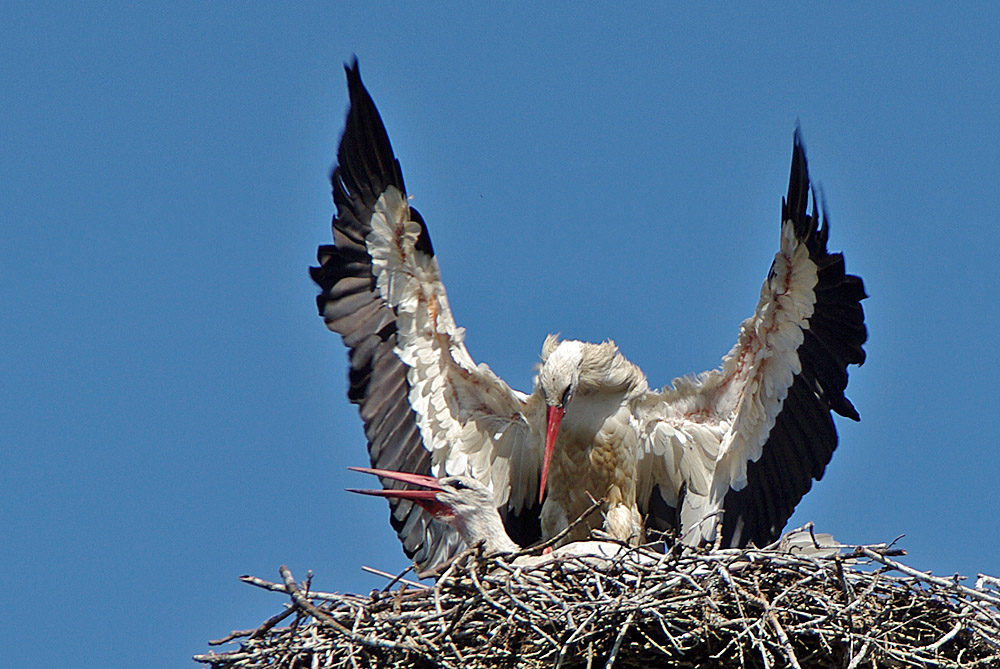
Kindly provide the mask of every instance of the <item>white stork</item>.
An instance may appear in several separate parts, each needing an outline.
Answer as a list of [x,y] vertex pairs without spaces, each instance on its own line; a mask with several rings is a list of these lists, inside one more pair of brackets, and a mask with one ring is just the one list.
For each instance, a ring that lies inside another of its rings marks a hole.
[[522,548],[510,539],[494,504],[492,491],[477,480],[466,476],[452,476],[441,478],[419,474],[358,467],[349,467],[354,471],[372,474],[418,487],[374,490],[364,489],[347,489],[351,492],[384,497],[391,499],[412,501],[436,518],[454,528],[469,546],[483,543],[486,554],[519,552]]
[[[414,502],[431,515],[454,528],[469,547],[481,544],[486,554],[507,554],[519,552],[523,549],[510,539],[494,504],[492,491],[476,479],[466,476],[451,476],[440,479],[424,475],[367,468],[349,467],[353,471],[371,474],[417,487],[390,489],[347,489],[351,492],[400,500],[405,499]],[[598,566],[625,556],[639,563],[648,563],[661,560],[663,555],[650,550],[627,551],[624,544],[611,541],[592,540],[571,542],[543,555],[520,555],[514,561],[515,566],[538,566],[554,560],[570,557],[580,558],[593,565]],[[837,554],[844,546],[835,541],[831,535],[813,533],[811,526],[793,530],[766,548],[770,550],[814,557],[827,557]]]
[[[482,545],[486,555],[518,553],[523,549],[511,540],[494,503],[492,491],[476,479],[466,476],[451,476],[440,479],[424,475],[350,466],[350,470],[378,475],[383,478],[417,486],[416,488],[380,489],[347,489],[351,492],[400,500],[409,500],[420,506],[428,513],[456,530],[468,546]],[[595,565],[600,565],[628,554],[629,558],[640,563],[648,563],[663,558],[650,551],[628,553],[622,544],[611,541],[590,540],[573,542],[559,547],[550,553],[542,555],[520,555],[513,561],[514,566],[536,566],[564,558],[575,557]]]
[[[605,500],[603,529],[623,541],[640,542],[646,529],[675,529],[687,544],[718,540],[724,546],[767,545],[777,538],[800,498],[820,479],[838,442],[831,411],[858,421],[858,414],[845,395],[848,364],[863,364],[867,334],[861,302],[866,296],[861,278],[845,273],[842,254],[828,252],[826,214],[807,210],[811,187],[799,131],[795,133],[788,195],[782,205],[780,244],[753,315],[742,323],[737,342],[716,370],[678,379],[661,391],[651,390],[641,370],[623,357],[612,341],[595,344],[546,338],[532,393],[514,391],[484,364],[475,364],[463,343],[464,330],[455,325],[424,220],[409,204],[401,171],[373,101],[362,84],[356,60],[347,70],[350,107],[331,179],[337,212],[333,222],[334,245],[321,246],[311,275],[322,290],[316,301],[328,327],[342,336],[351,357],[349,399],[360,406],[373,467],[442,477],[466,474],[488,486],[510,536],[521,545],[556,534],[590,506],[590,497]],[[460,535],[405,499],[391,498],[391,519],[407,554],[425,571],[465,548]],[[582,538],[589,529],[583,526],[570,540]]]

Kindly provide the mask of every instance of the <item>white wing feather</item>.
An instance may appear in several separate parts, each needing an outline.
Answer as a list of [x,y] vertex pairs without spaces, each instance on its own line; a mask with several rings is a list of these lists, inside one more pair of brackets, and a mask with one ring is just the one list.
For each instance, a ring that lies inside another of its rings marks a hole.
[[813,289],[817,282],[817,269],[804,243],[797,241],[791,221],[782,225],[781,244],[770,273],[763,285],[755,314],[742,323],[737,343],[723,359],[721,369],[675,380],[673,388],[667,388],[661,393],[651,393],[640,414],[644,439],[639,470],[639,500],[644,504],[657,483],[665,502],[676,507],[684,486],[681,526],[690,531],[683,539],[691,544],[713,537],[726,492],[741,489],[747,484],[747,462],[758,460],[795,375],[802,369],[796,351],[801,344],[815,301]]
[[493,489],[496,506],[510,503],[516,513],[537,498],[541,461],[539,438],[531,429],[542,409],[539,398],[514,391],[485,364],[476,365],[464,345],[464,329],[455,325],[435,257],[415,249],[422,227],[410,218],[408,205],[397,189],[389,187],[377,203],[366,243],[379,292],[385,301],[397,310],[397,355],[409,367],[410,403],[417,417],[424,444],[432,452],[432,472],[437,476],[470,475]]

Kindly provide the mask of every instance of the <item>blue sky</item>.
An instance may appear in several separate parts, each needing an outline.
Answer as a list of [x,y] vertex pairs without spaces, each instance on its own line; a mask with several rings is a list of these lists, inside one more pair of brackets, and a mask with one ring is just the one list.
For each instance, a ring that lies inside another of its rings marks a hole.
[[402,163],[408,188],[429,226],[456,318],[467,330],[469,351],[525,391],[546,332],[593,341],[611,337],[656,385],[717,365],[753,306],[777,244],[780,198],[786,189],[794,123],[803,128],[812,174],[824,190],[832,221],[831,244],[867,284],[868,363],[852,372],[848,394],[863,416],[860,424],[837,421],[842,441],[824,478],[800,504],[792,524],[810,521],[848,543],[902,540],[912,565],[942,574],[1000,572],[998,402],[1000,95],[1000,10],[991,3],[908,4],[895,9],[803,3],[754,10],[734,5],[592,8],[550,3],[532,11],[437,2],[428,12],[376,3],[257,4],[173,3],[169,9],[14,2],[0,10],[3,158],[0,162],[0,272],[4,342],[0,349],[0,653],[7,666],[185,666],[210,638],[257,624],[281,608],[282,598],[238,583],[240,573],[275,578],[282,563],[300,577],[312,568],[319,589],[364,592],[383,583],[359,571],[363,563],[396,572],[406,565],[381,501],[348,495],[342,488],[370,483],[344,468],[367,463],[360,421],[346,398],[346,351],[316,315],[307,267],[330,234],[329,174],[347,106],[342,64],[356,53]]

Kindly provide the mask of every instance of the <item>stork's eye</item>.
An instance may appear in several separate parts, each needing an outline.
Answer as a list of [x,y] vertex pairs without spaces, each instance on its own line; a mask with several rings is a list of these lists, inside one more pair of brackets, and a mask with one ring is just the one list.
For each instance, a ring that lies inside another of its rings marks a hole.
[[459,480],[457,480],[453,482],[453,487],[459,490],[464,490],[469,488],[469,486],[463,482]]
[[568,386],[562,394],[561,403],[564,407],[569,401],[571,397],[571,388],[572,387]]

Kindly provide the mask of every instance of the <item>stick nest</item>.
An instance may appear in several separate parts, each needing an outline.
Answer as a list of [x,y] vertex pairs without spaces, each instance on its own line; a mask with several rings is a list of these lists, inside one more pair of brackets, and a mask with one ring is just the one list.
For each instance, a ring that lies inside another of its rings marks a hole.
[[529,567],[513,565],[510,556],[486,556],[473,548],[455,561],[433,587],[396,578],[385,589],[365,595],[310,592],[311,578],[299,585],[285,566],[281,568],[282,584],[244,576],[244,582],[291,596],[286,608],[254,630],[236,631],[212,645],[240,641],[238,650],[194,656],[197,661],[219,668],[283,667],[293,668],[346,667],[649,667],[786,667],[854,669],[858,667],[1000,667],[1000,580],[982,575],[971,588],[960,577],[942,578],[915,570],[891,558],[904,552],[880,545],[842,547],[826,557],[766,550],[692,550],[656,554],[645,548],[624,550],[616,559],[599,561],[568,557]]

